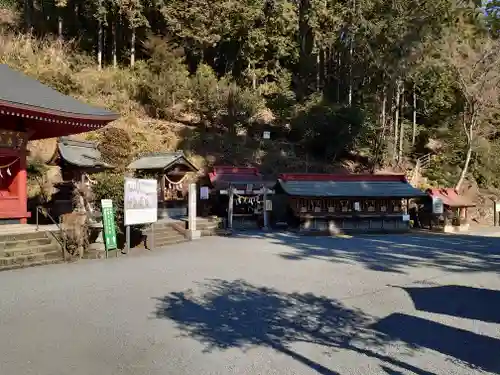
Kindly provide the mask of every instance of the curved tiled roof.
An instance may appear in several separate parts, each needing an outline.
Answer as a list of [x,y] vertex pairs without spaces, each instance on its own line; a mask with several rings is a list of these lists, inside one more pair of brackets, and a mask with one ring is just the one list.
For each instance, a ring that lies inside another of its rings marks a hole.
[[8,107],[21,110],[27,110],[44,114],[92,121],[112,121],[118,118],[117,114],[109,110],[86,104],[78,100],[57,91],[44,84],[17,71],[4,64],[0,64],[0,83],[2,88],[0,90],[0,105],[3,107]]
[[193,172],[197,172],[199,170],[187,159],[182,151],[175,151],[177,152],[156,153],[152,153],[146,154],[129,164],[127,168],[131,170],[161,170],[166,169],[175,164],[181,162],[188,166]]
[[98,147],[97,143],[93,142],[76,140],[68,137],[61,137],[58,143],[58,148],[61,158],[68,163],[78,167],[97,168],[95,167],[106,168],[112,168],[112,166],[102,160],[102,157]]

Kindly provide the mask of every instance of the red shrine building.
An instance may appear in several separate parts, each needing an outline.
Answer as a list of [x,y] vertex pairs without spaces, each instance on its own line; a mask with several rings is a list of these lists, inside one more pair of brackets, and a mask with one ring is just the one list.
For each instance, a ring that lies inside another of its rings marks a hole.
[[27,141],[65,136],[97,130],[118,118],[117,114],[107,110],[88,105],[68,96],[64,95],[49,87],[12,69],[6,65],[0,63],[0,83],[4,89],[0,93],[0,224],[26,223],[31,214],[27,211]]

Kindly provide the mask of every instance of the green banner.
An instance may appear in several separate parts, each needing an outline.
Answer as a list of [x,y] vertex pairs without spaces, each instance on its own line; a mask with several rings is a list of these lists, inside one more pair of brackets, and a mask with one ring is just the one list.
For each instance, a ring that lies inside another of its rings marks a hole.
[[104,236],[105,245],[106,251],[117,249],[117,245],[116,230],[114,212],[113,207],[112,200],[108,199],[101,200],[102,212],[102,217]]

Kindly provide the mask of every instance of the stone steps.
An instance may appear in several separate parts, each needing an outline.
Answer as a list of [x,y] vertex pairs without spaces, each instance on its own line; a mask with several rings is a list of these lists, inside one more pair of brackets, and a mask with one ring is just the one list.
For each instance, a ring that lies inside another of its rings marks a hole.
[[24,248],[35,248],[39,246],[47,245],[51,244],[51,240],[46,237],[38,238],[14,241],[6,241],[0,242],[0,253],[4,251],[11,251],[15,249]]
[[47,235],[49,235],[45,232],[39,231],[41,232],[35,232],[17,233],[13,234],[7,233],[0,233],[0,243],[13,242],[31,240],[36,240],[48,238]]
[[181,243],[186,241],[186,237],[181,234],[177,234],[179,235],[156,236],[154,240],[156,249],[157,248],[159,248],[174,244]]
[[[214,218],[197,218],[196,229],[200,231],[202,236],[208,236],[217,235],[219,232],[219,220]],[[179,225],[178,230],[188,231],[188,219],[183,219],[179,221]]]
[[[0,257],[15,257],[19,256],[30,255],[40,253],[40,254],[49,253],[54,251],[58,251],[57,247],[47,239],[48,243],[41,245],[26,247],[14,246],[8,249],[0,250]],[[61,254],[62,256],[62,249]]]
[[43,231],[34,231],[29,226],[26,228],[20,228],[14,234],[4,228],[0,235],[0,270],[5,270],[49,264],[58,263],[63,261],[63,253],[61,247],[51,233]]
[[4,265],[0,266],[0,271],[6,271],[18,269],[23,268],[27,268],[40,266],[54,264],[58,264],[64,262],[64,259],[55,258],[53,259],[47,259],[39,261],[31,261],[19,264]]
[[187,241],[185,235],[181,231],[174,229],[175,222],[170,221],[168,222],[163,222],[159,222],[154,224],[154,239],[152,239],[153,232],[151,228],[147,230],[144,234],[146,235],[146,242],[149,248],[152,240],[154,241],[154,248],[160,248],[175,244],[180,243]]
[[62,261],[62,251],[58,250],[48,251],[50,252],[17,255],[15,256],[0,257],[0,270],[27,267],[40,264],[51,263],[55,262]]

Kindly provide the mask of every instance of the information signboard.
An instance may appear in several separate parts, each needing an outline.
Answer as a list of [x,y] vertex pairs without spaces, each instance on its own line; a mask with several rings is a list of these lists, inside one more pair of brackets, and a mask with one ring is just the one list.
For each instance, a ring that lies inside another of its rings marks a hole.
[[435,197],[433,197],[432,202],[432,210],[433,214],[443,214],[444,210],[444,207],[442,199]]
[[157,181],[150,179],[141,179],[125,178],[124,195],[124,221],[125,226],[141,224],[153,223],[157,221],[158,199]]
[[112,200],[108,199],[101,200],[102,214],[103,228],[105,244],[106,251],[117,249],[117,243],[116,232],[115,217],[114,213]]

